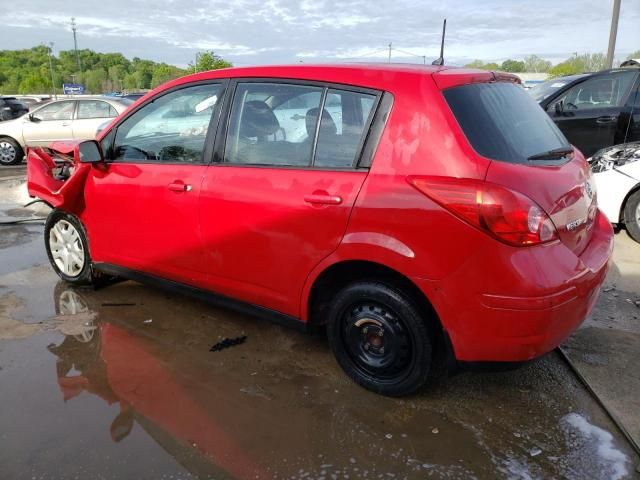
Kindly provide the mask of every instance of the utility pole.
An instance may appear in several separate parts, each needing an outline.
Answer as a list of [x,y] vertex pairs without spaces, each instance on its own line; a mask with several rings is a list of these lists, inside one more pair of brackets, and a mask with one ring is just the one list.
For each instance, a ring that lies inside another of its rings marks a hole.
[[52,58],[54,42],[50,42],[49,45],[49,57],[50,69],[52,85],[52,97],[57,99],[55,89],[55,82],[53,64]]
[[71,26],[73,34],[74,40],[74,47],[77,64],[78,72],[81,72],[81,67],[77,44],[77,29],[74,16],[71,19]]
[[618,27],[618,23],[620,10],[621,0],[613,0],[613,10],[612,15],[610,32],[607,55],[605,65],[605,69],[611,69],[613,65],[613,61]]
[[388,51],[388,63],[391,63],[392,47],[392,43],[390,42],[388,46],[389,50]]

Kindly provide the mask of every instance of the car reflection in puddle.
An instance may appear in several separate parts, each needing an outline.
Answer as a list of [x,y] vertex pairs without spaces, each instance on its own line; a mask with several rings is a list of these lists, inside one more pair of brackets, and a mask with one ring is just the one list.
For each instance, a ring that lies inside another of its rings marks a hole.
[[[193,475],[218,478],[346,477],[353,478],[422,471],[455,471],[459,474],[470,473],[458,462],[459,455],[450,446],[452,441],[463,447],[468,454],[483,456],[482,449],[462,426],[448,422],[435,413],[421,411],[419,423],[414,421],[416,410],[406,401],[397,402],[364,391],[342,379],[333,365],[313,368],[308,376],[296,372],[296,356],[329,357],[323,343],[302,336],[288,348],[281,336],[296,338],[297,334],[258,321],[245,324],[248,343],[218,352],[209,352],[206,342],[194,346],[189,333],[200,329],[204,335],[217,329],[238,328],[234,321],[186,318],[184,322],[170,315],[158,315],[150,321],[126,314],[127,307],[104,307],[115,303],[100,303],[101,292],[73,290],[60,282],[55,288],[56,314],[74,316],[95,313],[83,332],[65,336],[59,344],[48,345],[48,350],[57,357],[57,381],[65,402],[78,401],[84,391],[118,407],[116,417],[105,422],[112,440],[125,443],[136,423]],[[436,441],[425,441],[425,428],[446,422],[449,435]],[[422,451],[417,453],[414,441],[421,437]],[[363,401],[355,402],[348,400],[355,393]]]

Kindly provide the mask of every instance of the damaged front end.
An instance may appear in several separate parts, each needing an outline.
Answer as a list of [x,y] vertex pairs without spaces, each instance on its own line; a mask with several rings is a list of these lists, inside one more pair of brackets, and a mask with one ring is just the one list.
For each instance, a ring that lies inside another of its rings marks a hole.
[[593,173],[599,173],[618,168],[640,160],[640,142],[632,142],[630,143],[622,144],[609,147],[602,149],[595,153],[592,157],[588,159],[591,169]]
[[29,147],[27,151],[27,187],[30,197],[36,197],[42,200],[53,208],[62,208],[67,211],[76,212],[82,209],[84,198],[83,193],[84,181],[91,166],[80,162],[80,142],[53,142],[47,147]]

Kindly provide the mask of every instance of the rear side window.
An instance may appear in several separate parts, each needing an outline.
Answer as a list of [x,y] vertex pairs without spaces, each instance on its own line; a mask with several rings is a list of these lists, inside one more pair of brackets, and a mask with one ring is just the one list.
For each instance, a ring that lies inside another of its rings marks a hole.
[[364,138],[364,132],[372,112],[374,102],[376,97],[368,94],[330,89],[327,94],[322,116],[314,161],[314,166],[336,168],[349,168],[355,164],[357,154]]
[[568,147],[569,143],[551,119],[523,89],[515,84],[499,82],[470,84],[448,89],[443,92],[444,96],[466,137],[476,152],[488,158],[515,163],[525,163],[530,156]]

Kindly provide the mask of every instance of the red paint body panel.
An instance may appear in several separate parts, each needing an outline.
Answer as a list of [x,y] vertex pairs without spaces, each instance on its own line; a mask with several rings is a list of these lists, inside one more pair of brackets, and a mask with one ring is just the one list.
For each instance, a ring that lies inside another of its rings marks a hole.
[[[343,261],[358,260],[382,264],[411,279],[432,304],[451,340],[457,359],[471,361],[514,361],[531,359],[557,346],[585,317],[593,306],[607,269],[613,241],[611,227],[584,189],[590,175],[582,154],[576,151],[573,160],[557,166],[534,166],[493,161],[474,152],[443,97],[441,90],[473,82],[518,81],[515,76],[475,70],[401,65],[296,66],[236,68],[200,73],[169,82],[144,97],[149,99],[171,88],[204,80],[248,77],[297,79],[348,84],[391,92],[394,102],[369,170],[343,171],[218,165],[173,165],[117,163],[80,166],[64,185],[51,178],[49,160],[38,150],[29,153],[29,192],[78,215],[87,228],[93,261],[113,263],[210,290],[308,320],[308,299],[315,280],[329,267]],[[409,184],[406,177],[422,175],[487,180],[525,195],[545,210],[557,227],[559,240],[528,247],[510,247],[457,217]],[[178,191],[169,185],[181,182],[192,186],[191,191]],[[98,136],[102,138],[118,125],[118,119]]]
[[[299,303],[302,286],[312,268],[337,248],[344,233],[354,201],[366,176],[365,172],[333,172],[310,170],[295,171],[277,168],[226,166],[210,166],[207,172],[199,203],[205,265],[208,274],[206,287],[212,290],[294,316],[300,316]],[[311,203],[304,200],[306,195],[327,195],[341,198],[339,204],[333,205]]]

